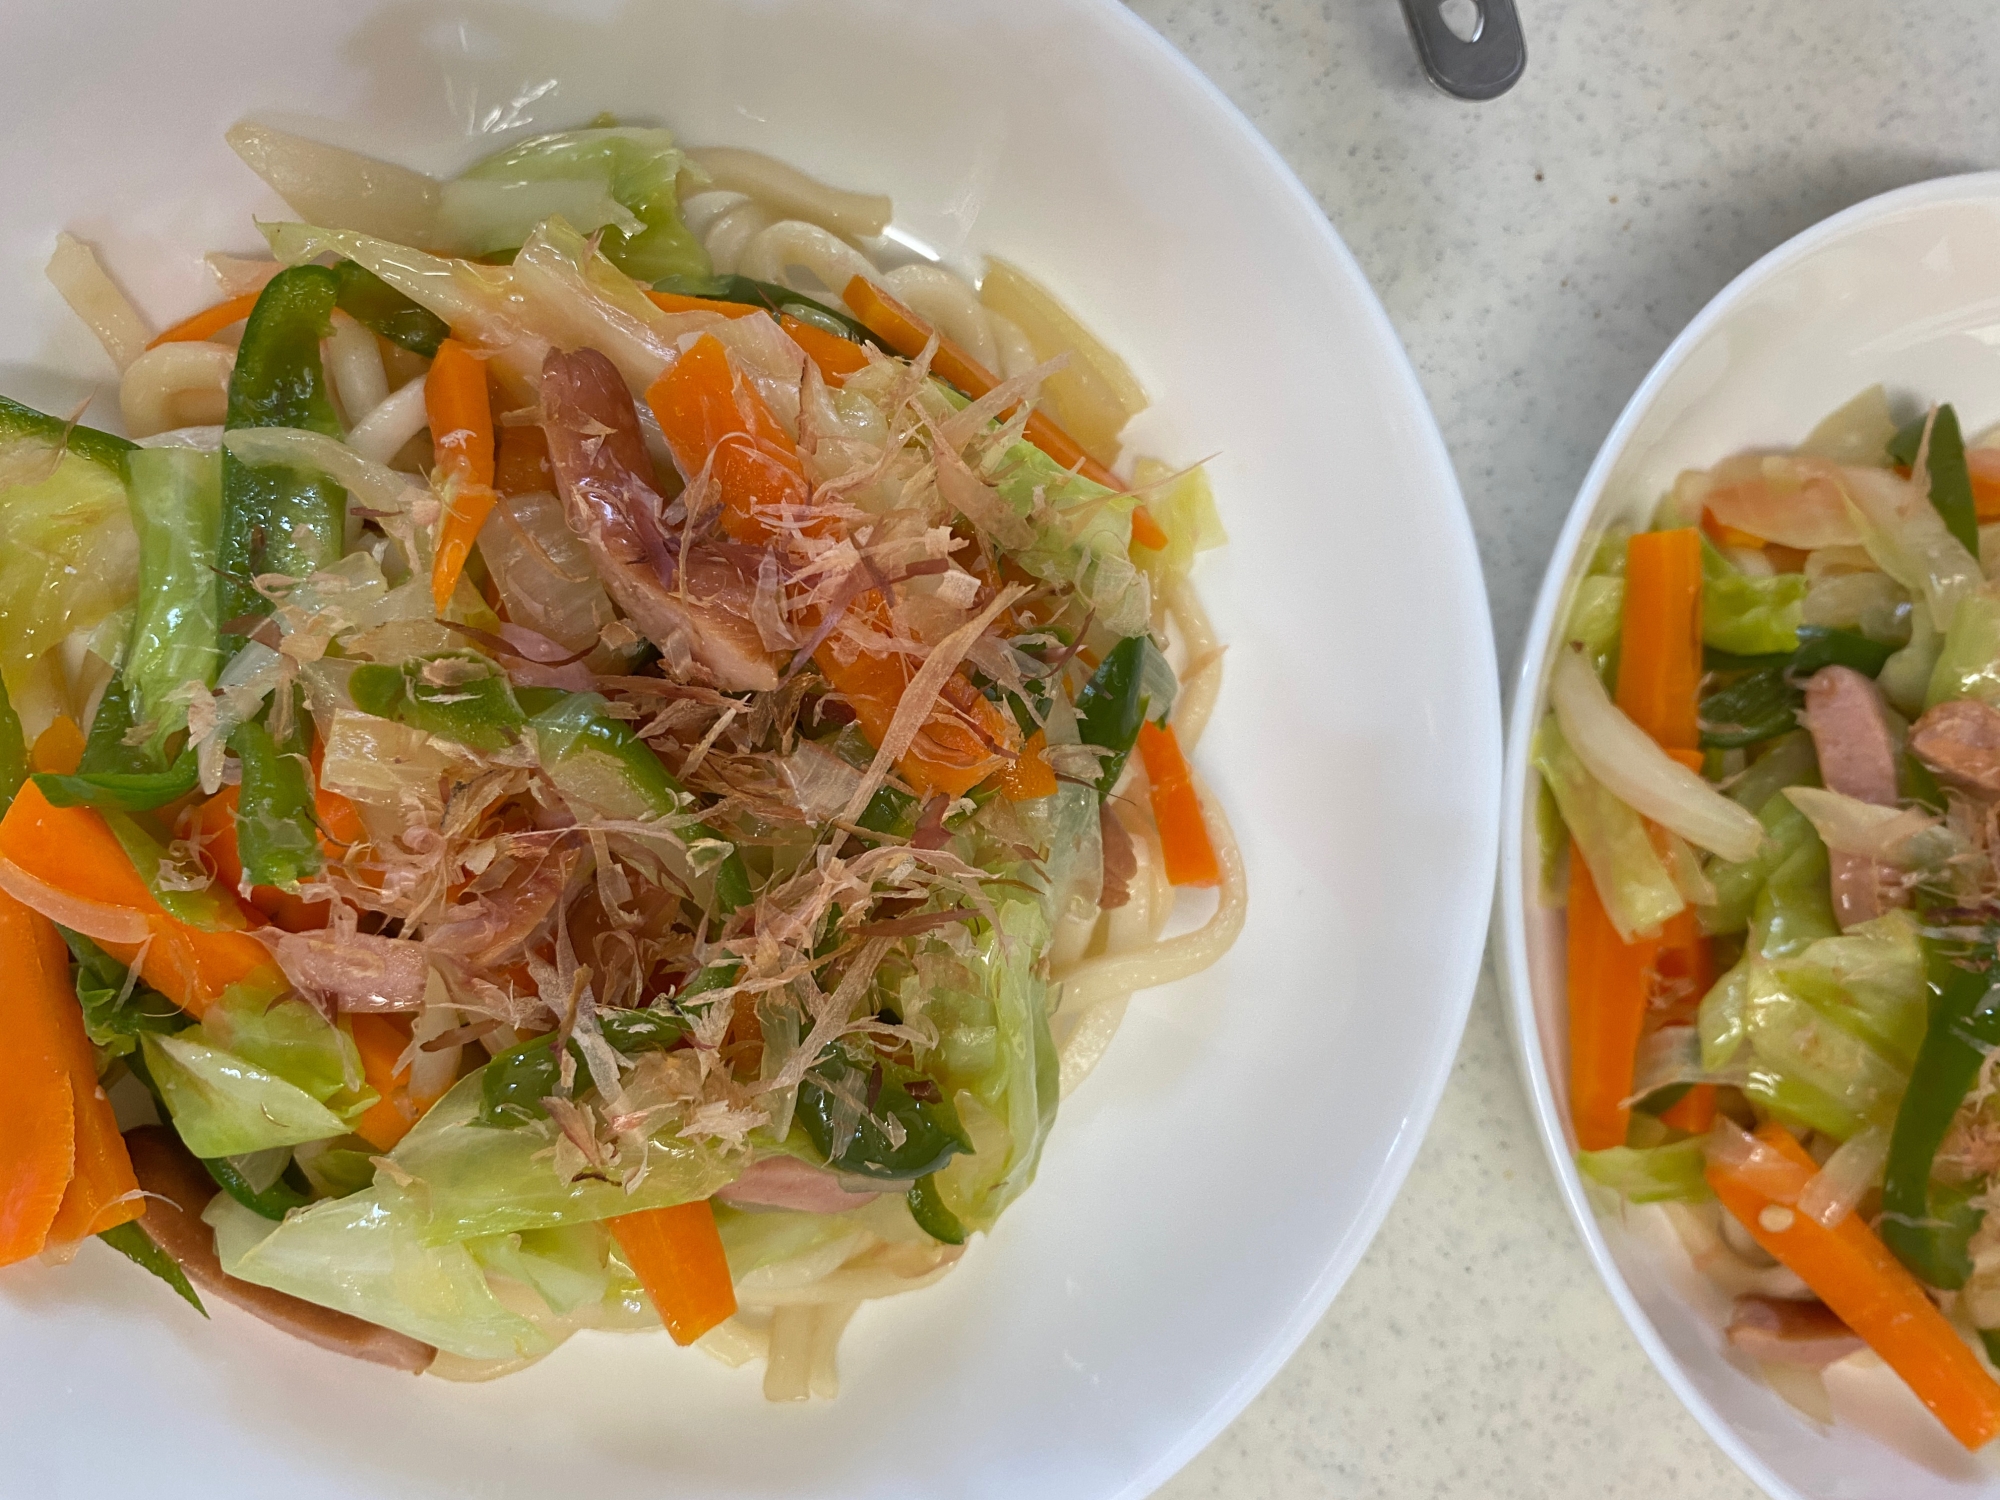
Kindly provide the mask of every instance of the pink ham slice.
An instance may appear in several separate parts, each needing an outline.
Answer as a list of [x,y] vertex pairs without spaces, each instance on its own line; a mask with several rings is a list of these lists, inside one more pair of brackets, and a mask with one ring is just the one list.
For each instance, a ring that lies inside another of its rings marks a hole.
[[[1818,671],[1805,685],[1806,703],[1804,720],[1812,736],[1824,785],[1830,790],[1876,805],[1893,806],[1898,802],[1896,746],[1880,691],[1872,680],[1850,668],[1833,664]],[[1902,903],[1891,889],[1885,892],[1878,863],[1862,856],[1832,851],[1830,858],[1832,892],[1836,917],[1843,930],[1882,914],[1888,908]]]
[[736,1180],[716,1192],[716,1199],[739,1206],[761,1206],[792,1209],[805,1212],[831,1214],[861,1207],[880,1194],[847,1191],[835,1175],[790,1157],[769,1157],[755,1163]]
[[651,470],[636,409],[622,376],[606,355],[587,349],[550,352],[544,364],[540,398],[551,461],[571,528],[584,540],[609,596],[666,655],[669,664],[690,658],[726,690],[768,690],[778,686],[777,660],[765,647],[750,614],[755,594],[755,564],[729,545],[703,544],[678,552],[661,528],[663,504],[649,477]]
[[2000,711],[1982,701],[1967,699],[1942,702],[1925,713],[1912,728],[1909,744],[1912,753],[1944,780],[1964,790],[1987,796],[2000,795]]
[[148,1195],[147,1211],[138,1222],[155,1244],[178,1262],[190,1282],[203,1292],[234,1304],[278,1329],[333,1352],[417,1374],[429,1368],[436,1350],[402,1334],[274,1290],[230,1277],[222,1270],[209,1226],[199,1215],[219,1189],[170,1128],[138,1127],[124,1135],[138,1183]]
[[1726,1333],[1731,1344],[1748,1356],[1764,1363],[1786,1364],[1820,1369],[1864,1347],[1864,1341],[1822,1302],[1788,1300],[1758,1296],[1738,1297]]

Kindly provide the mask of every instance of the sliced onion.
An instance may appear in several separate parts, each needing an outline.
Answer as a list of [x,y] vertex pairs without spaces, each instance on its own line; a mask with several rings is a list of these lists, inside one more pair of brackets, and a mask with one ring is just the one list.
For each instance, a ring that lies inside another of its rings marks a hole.
[[1639,813],[1695,844],[1735,863],[1753,857],[1765,835],[1756,817],[1668,756],[1650,737],[1612,703],[1596,673],[1577,651],[1559,651],[1551,683],[1551,701],[1566,740],[1593,777]]
[[93,332],[122,374],[145,352],[150,336],[143,320],[121,290],[109,278],[90,247],[66,232],[58,234],[56,249],[46,267],[46,275],[64,299]]
[[1948,859],[1957,847],[1957,841],[1935,818],[1919,808],[1902,809],[1877,805],[1824,788],[1790,787],[1784,793],[1813,826],[1830,851],[1860,856],[1908,868],[1929,868]]
[[1878,1124],[1866,1127],[1840,1146],[1802,1190],[1797,1202],[1798,1209],[1830,1229],[1852,1212],[1869,1188],[1880,1180],[1888,1155],[1891,1132]]
[[1881,568],[1913,594],[1923,594],[1934,626],[1941,632],[1949,628],[1959,600],[1982,586],[1985,579],[1977,561],[1949,531],[1924,492],[1889,469],[1850,467],[1839,471],[1865,548]]
[[224,133],[229,146],[296,212],[312,222],[414,244],[431,243],[441,190],[436,180],[413,170],[333,146],[246,122]]
[[1713,487],[1705,497],[1706,508],[1718,521],[1768,541],[1803,550],[1859,544],[1860,535],[1841,488],[1838,467],[1828,463],[1777,457],[1729,460],[1712,472]]
[[373,461],[336,438],[302,429],[268,427],[232,429],[225,437],[225,444],[232,456],[249,466],[281,465],[318,470],[353,493],[358,500],[375,511],[394,514],[410,508],[413,497],[424,493],[410,478]]
[[0,890],[52,921],[102,943],[137,944],[147,940],[152,931],[148,916],[132,909],[89,900],[49,884],[12,861],[0,857]]

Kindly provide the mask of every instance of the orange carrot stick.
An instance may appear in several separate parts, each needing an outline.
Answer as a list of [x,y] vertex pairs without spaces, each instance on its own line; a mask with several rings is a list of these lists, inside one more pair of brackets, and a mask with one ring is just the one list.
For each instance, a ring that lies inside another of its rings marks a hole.
[[795,446],[752,384],[739,377],[719,340],[705,334],[679,356],[647,391],[646,398],[678,463],[691,475],[706,469],[722,506],[722,528],[738,541],[762,543],[776,538],[787,518],[815,535],[828,535],[834,524],[829,516],[806,516],[811,494]]
[[687,312],[713,312],[732,319],[754,315],[767,309],[751,304],[697,297],[648,289],[644,294],[661,310],[674,313]]
[[[1693,527],[1635,535],[1629,540],[1616,698],[1619,707],[1687,769],[1700,772],[1698,699],[1702,668],[1700,621],[1702,593],[1701,541]],[[1690,911],[1668,922],[1658,939],[1599,970],[1599,994],[1580,996],[1572,973],[1572,1015],[1580,1003],[1596,1007],[1604,1027],[1582,1029],[1601,1048],[1588,1062],[1601,1076],[1588,1095],[1595,1111],[1593,1128],[1610,1145],[1623,1145],[1629,1115],[1613,1107],[1632,1092],[1637,1049],[1655,976],[1691,991],[1696,1002],[1710,980],[1707,942]],[[1661,1116],[1669,1125],[1696,1132],[1707,1129],[1714,1116],[1713,1086],[1698,1085]],[[1573,1073],[1578,1062],[1572,1021]],[[1576,1115],[1581,1139],[1583,1113]]]
[[1148,509],[1142,503],[1133,510],[1131,520],[1131,535],[1133,545],[1152,551],[1161,551],[1169,545],[1170,537],[1153,517]]
[[147,348],[154,348],[166,343],[207,340],[233,324],[246,320],[261,293],[251,292],[227,300],[204,310],[174,325],[153,339]]
[[[720,341],[705,335],[682,353],[645,394],[677,463],[690,474],[706,471],[720,501],[722,529],[739,541],[758,545],[776,538],[784,521],[814,536],[831,535],[838,523],[831,515],[810,512],[810,489],[794,445],[753,385],[737,376]],[[897,762],[903,775],[921,794],[936,790],[959,796],[1005,764],[1007,756],[993,752],[993,744],[1009,750],[1020,739],[1013,721],[958,674],[951,676],[911,749]],[[873,745],[882,744],[912,673],[908,658],[898,653],[859,652],[845,662],[835,650],[837,637],[820,646],[813,659],[833,687],[846,699]],[[889,632],[888,608],[878,590],[870,590],[849,605],[848,619],[879,633]]]
[[242,930],[206,931],[179,921],[161,907],[100,815],[86,807],[54,808],[31,781],[22,787],[0,824],[0,880],[19,899],[33,905],[39,898],[52,908],[46,914],[75,926],[84,911],[119,928],[116,934],[101,926],[97,942],[123,963],[139,962],[141,978],[198,1019],[225,990],[237,984],[253,984],[275,993],[286,986],[282,975],[262,944]]
[[66,1245],[143,1216],[146,1201],[138,1195],[138,1183],[111,1104],[99,1082],[96,1055],[90,1043],[71,980],[69,951],[52,923],[35,916],[39,946],[37,970],[51,977],[49,1001],[55,1012],[72,1097],[74,1130],[74,1168],[59,1211],[49,1230],[49,1243]]
[[1567,953],[1571,1114],[1580,1150],[1593,1151],[1625,1145],[1636,1052],[1645,1021],[1651,972],[1658,944],[1656,938],[1624,943],[1604,908],[1579,850],[1571,847]]
[[436,467],[443,472],[446,512],[440,522],[432,583],[435,609],[444,613],[478,534],[494,504],[495,443],[486,364],[455,338],[442,341],[426,378],[425,403],[433,438]]
[[77,770],[86,746],[85,736],[75,723],[66,716],[58,716],[37,739],[30,752],[30,771],[39,774],[72,774]]
[[[973,399],[986,395],[1000,383],[999,378],[888,293],[859,275],[846,286],[842,298],[859,321],[898,354],[910,359],[918,357],[933,337],[938,339],[930,369]],[[1121,483],[1046,415],[1038,412],[1030,418],[1023,435],[1064,467],[1076,469],[1095,482],[1115,490],[1123,490]]]
[[1169,882],[1176,886],[1213,886],[1221,883],[1221,871],[1189,770],[1172,728],[1143,722],[1136,741],[1149,779],[1151,800]]
[[2000,448],[1976,447],[1966,450],[1966,460],[1974,498],[1976,517],[1982,522],[2000,521]]
[[410,1069],[397,1066],[411,1039],[410,1022],[404,1017],[363,1013],[349,1017],[354,1042],[362,1060],[365,1082],[381,1096],[355,1123],[355,1131],[380,1151],[390,1151],[414,1125],[433,1100],[417,1101],[408,1090]]
[[0,1068],[4,1068],[6,1087],[0,1090],[0,1265],[12,1264],[41,1252],[63,1203],[75,1166],[75,1099],[57,1019],[63,1005],[75,1009],[66,952],[57,963],[42,934],[55,935],[48,923],[13,898],[0,892],[0,961],[6,965],[7,983],[0,986]]
[[688,1346],[738,1311],[733,1282],[709,1201],[698,1201],[609,1218],[607,1224],[676,1344]]
[[840,387],[848,376],[866,368],[869,362],[867,354],[860,344],[804,322],[788,314],[782,314],[779,319],[781,328],[813,361],[828,384]]
[[1001,774],[999,783],[1002,794],[1012,800],[1031,800],[1054,794],[1059,789],[1056,777],[1045,756],[1046,740],[1044,732],[1037,730],[1022,747],[1018,757]]
[[1719,1199],[1763,1249],[1795,1274],[1890,1366],[1954,1436],[1969,1449],[1978,1449],[2000,1434],[2000,1386],[1913,1277],[1857,1214],[1850,1213],[1831,1229],[1794,1207],[1799,1194],[1818,1170],[1811,1156],[1775,1121],[1758,1129],[1755,1138],[1783,1160],[1761,1160],[1752,1168],[1733,1168],[1711,1160],[1705,1176]]
[[1692,527],[1633,535],[1628,544],[1616,701],[1619,708],[1665,749],[1694,751],[1699,745],[1697,706],[1702,667],[1700,628],[1702,570],[1700,534]]

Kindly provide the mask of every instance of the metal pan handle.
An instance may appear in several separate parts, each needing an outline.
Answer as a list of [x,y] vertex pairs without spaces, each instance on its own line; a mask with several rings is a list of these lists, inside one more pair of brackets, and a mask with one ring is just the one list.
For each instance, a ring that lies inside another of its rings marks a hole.
[[1525,43],[1513,0],[1400,0],[1426,77],[1442,91],[1460,99],[1479,101],[1492,99],[1506,92],[1520,78],[1526,63]]

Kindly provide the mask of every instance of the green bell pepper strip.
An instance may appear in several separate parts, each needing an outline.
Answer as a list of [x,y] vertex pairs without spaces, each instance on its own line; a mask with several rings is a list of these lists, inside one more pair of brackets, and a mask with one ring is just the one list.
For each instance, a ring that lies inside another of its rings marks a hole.
[[450,335],[447,323],[354,261],[341,260],[332,269],[338,281],[336,306],[367,328],[399,346],[426,357],[434,357],[443,340]]
[[920,1176],[905,1197],[912,1216],[919,1227],[935,1241],[958,1246],[966,1241],[967,1233],[962,1223],[944,1203],[935,1183],[935,1173]]
[[[944,1166],[953,1155],[975,1149],[950,1100],[927,1076],[883,1062],[866,1071],[836,1051],[807,1074],[799,1086],[795,1116],[830,1167],[855,1175],[889,1181],[924,1177]],[[874,1093],[842,1151],[834,1152],[836,1089],[863,1099]],[[893,1144],[879,1120],[893,1117],[902,1127],[903,1141]],[[911,1085],[925,1085],[940,1095],[936,1100],[921,1099],[908,1092]]]
[[300,881],[320,872],[322,861],[312,785],[307,774],[306,720],[295,714],[293,737],[282,745],[275,741],[265,724],[256,720],[242,724],[230,735],[229,746],[241,763],[242,777],[235,822],[238,850],[245,878],[253,885],[296,891]]
[[238,1203],[267,1219],[281,1222],[291,1209],[304,1206],[312,1201],[311,1194],[300,1187],[293,1179],[303,1177],[296,1165],[288,1166],[285,1173],[260,1193],[226,1158],[201,1158],[202,1165],[220,1188]]
[[5,689],[4,681],[0,681],[0,814],[4,812],[27,779],[28,769],[27,748],[20,720]]
[[[346,490],[325,475],[280,466],[251,468],[225,450],[222,458],[221,619],[269,612],[270,604],[251,584],[255,575],[273,572],[301,578],[338,560],[344,548]],[[229,390],[226,427],[299,427],[337,438],[342,435],[320,356],[320,341],[329,334],[340,279],[331,268],[307,265],[283,270],[267,284],[247,320]]]
[[1142,692],[1145,636],[1125,637],[1108,652],[1075,699],[1078,734],[1083,744],[1099,746],[1110,752],[1102,761],[1096,785],[1100,796],[1108,795],[1120,777],[1146,716],[1147,701]]
[[[555,1034],[533,1038],[493,1057],[484,1067],[481,1078],[481,1108],[472,1123],[506,1130],[548,1116],[543,1101],[557,1094],[560,1086],[560,1061],[555,1050]],[[599,1013],[599,1026],[607,1042],[623,1056],[632,1057],[647,1051],[670,1049],[687,1031],[686,1023],[670,1013],[657,1010],[618,1010]],[[573,1040],[569,1049],[579,1071],[586,1067],[581,1049]]]
[[218,568],[222,521],[221,468],[218,456],[187,449],[139,449],[127,456],[128,496],[141,556],[136,609],[121,674],[129,690],[133,717],[139,724],[151,726],[147,747],[163,765],[167,740],[187,724],[187,705],[174,697],[190,680],[212,687],[220,669]]
[[734,274],[705,277],[669,276],[654,282],[654,290],[685,296],[763,307],[775,318],[785,313],[852,342],[871,344],[888,352],[885,344],[856,319],[843,312],[786,287]]
[[[1979,556],[1978,520],[1960,425],[1953,406],[1947,403],[1937,407],[1926,458],[1930,501],[1950,532],[1977,560]],[[1893,462],[1906,468],[1914,465],[1928,414],[1899,429],[1886,450]]]
[[[611,716],[604,700],[596,694],[572,694],[553,689],[517,688],[516,697],[536,737],[537,749],[545,770],[561,785],[567,771],[581,772],[586,766],[611,771],[616,783],[614,800],[633,804],[629,810],[651,818],[678,814],[693,804],[693,798],[653,751],[623,721]],[[749,876],[739,854],[734,849],[715,867],[715,897],[718,917],[726,917],[752,900]],[[699,837],[726,841],[707,824],[694,824],[689,831]]]
[[45,798],[56,807],[85,806],[124,812],[149,811],[179,799],[193,790],[199,777],[195,754],[183,751],[170,766],[146,747],[125,744],[125,739],[135,726],[128,686],[122,676],[113,679],[101,699],[76,773],[36,773],[33,779]]
[[[487,753],[497,752],[516,742],[528,719],[505,674],[492,662],[471,652],[453,652],[397,664],[370,663],[356,668],[349,680],[349,694],[360,710]],[[439,674],[439,663],[462,663],[464,668]]]
[[99,1233],[97,1238],[161,1280],[205,1318],[209,1316],[199,1296],[190,1283],[180,1265],[170,1254],[158,1247],[136,1219]]
[[123,480],[125,456],[138,446],[127,439],[81,425],[74,425],[0,395],[0,448],[19,441],[32,441],[62,448],[103,468]]
[[1987,1052],[2000,1043],[2000,989],[1994,986],[1995,945],[1991,939],[1969,940],[1925,934],[1921,939],[1931,1003],[1927,1028],[1893,1128],[1883,1187],[1883,1216],[1878,1230],[1884,1242],[1911,1271],[1932,1285],[1949,1291],[1963,1286],[1972,1269],[1966,1245],[1984,1215],[1961,1195],[1933,1188],[1932,1171],[1936,1155],[1958,1110],[1973,1087]]

